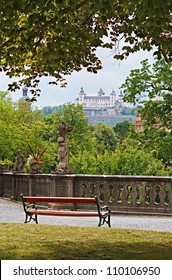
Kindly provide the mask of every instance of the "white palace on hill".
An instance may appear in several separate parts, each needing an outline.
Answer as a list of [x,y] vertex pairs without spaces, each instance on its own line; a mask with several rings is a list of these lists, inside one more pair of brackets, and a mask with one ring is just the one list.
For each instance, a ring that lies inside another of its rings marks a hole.
[[79,93],[79,97],[75,99],[75,103],[78,104],[82,104],[84,108],[84,111],[86,111],[88,115],[90,111],[91,116],[92,115],[102,114],[105,115],[116,115],[120,114],[120,113],[123,108],[123,97],[122,90],[120,93],[118,99],[114,89],[109,95],[105,95],[105,94],[101,87],[97,94],[92,96],[88,95],[84,92],[83,87],[81,87],[81,91]]

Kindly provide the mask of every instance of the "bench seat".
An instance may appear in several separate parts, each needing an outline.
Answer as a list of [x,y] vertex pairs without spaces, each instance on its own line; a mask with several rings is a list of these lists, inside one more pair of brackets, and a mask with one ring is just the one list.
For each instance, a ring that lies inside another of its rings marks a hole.
[[56,216],[71,216],[88,217],[97,217],[98,215],[98,213],[97,212],[87,211],[88,212],[80,211],[72,211],[64,210],[66,211],[57,210],[59,211],[55,210],[42,210],[39,209],[35,210],[31,210],[25,211],[29,214],[34,215],[34,214],[39,215]]

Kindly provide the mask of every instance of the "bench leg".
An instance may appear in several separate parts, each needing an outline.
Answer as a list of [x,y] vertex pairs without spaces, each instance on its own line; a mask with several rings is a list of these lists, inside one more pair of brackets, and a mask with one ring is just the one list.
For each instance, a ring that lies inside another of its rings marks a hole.
[[35,214],[35,223],[38,224],[37,214],[36,216]]
[[103,217],[99,216],[99,221],[98,226],[99,228],[102,224],[102,218]]
[[107,225],[108,223],[109,227],[111,227],[110,220],[110,213],[108,216],[108,220]]
[[32,217],[34,216],[32,215],[30,215],[26,214],[24,223],[28,223],[32,221],[31,220],[35,221],[36,224],[38,224],[38,222],[37,215],[34,215],[36,217]]
[[100,215],[99,218],[99,222],[98,226],[100,227],[100,226],[104,225],[105,221],[107,223],[109,227],[111,227],[110,220],[110,214],[105,216]]

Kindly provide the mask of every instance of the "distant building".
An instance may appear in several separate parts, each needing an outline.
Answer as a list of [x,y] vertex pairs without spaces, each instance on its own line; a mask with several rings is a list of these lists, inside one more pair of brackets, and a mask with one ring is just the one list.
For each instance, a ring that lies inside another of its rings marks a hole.
[[30,99],[28,95],[27,96],[28,88],[27,87],[23,87],[22,91],[23,93],[22,98],[21,96],[19,100],[18,104],[19,102],[19,107],[24,107],[30,109],[31,105]]
[[28,88],[27,87],[23,87],[22,91],[23,93],[22,97],[18,100],[21,101],[30,101],[30,99],[28,95],[27,96]]
[[[139,111],[136,115],[135,120],[135,131],[139,133],[143,132],[146,124],[146,118],[145,120],[140,112]],[[154,124],[150,125],[149,126],[150,129],[158,129],[163,128],[167,131],[169,131],[171,130],[163,126],[162,125],[161,120],[160,122],[159,118],[156,118],[156,120]]]
[[123,108],[123,96],[122,91],[120,92],[118,100],[117,97],[116,93],[113,89],[112,91],[109,95],[105,95],[105,93],[101,87],[97,94],[98,95],[88,95],[84,92],[83,87],[81,87],[81,91],[79,93],[79,97],[75,99],[75,104],[82,104],[87,115],[93,115],[91,116],[97,115],[112,116],[120,114]]

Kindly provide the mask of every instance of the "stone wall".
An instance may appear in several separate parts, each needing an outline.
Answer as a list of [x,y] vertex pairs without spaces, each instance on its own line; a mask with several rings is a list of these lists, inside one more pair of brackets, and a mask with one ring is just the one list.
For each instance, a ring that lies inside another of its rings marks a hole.
[[140,176],[126,176],[94,175],[85,175],[69,174],[65,175],[49,174],[20,174],[4,173],[0,175],[0,196],[2,196],[16,200],[20,200],[20,194],[35,196],[73,196],[92,197],[97,196],[102,205],[108,205],[114,213],[143,214],[153,214],[172,215],[172,177]]

